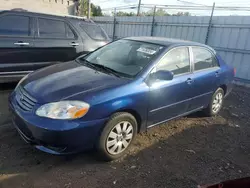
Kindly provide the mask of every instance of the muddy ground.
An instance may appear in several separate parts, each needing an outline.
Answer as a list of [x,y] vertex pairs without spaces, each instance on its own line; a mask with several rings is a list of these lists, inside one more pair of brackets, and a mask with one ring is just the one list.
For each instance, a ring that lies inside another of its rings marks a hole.
[[40,152],[23,142],[13,127],[10,120],[10,115],[8,111],[7,98],[9,93],[15,86],[11,86],[1,85],[0,98],[0,188],[7,188],[23,187],[27,188],[36,187],[63,187],[67,188],[74,187],[95,188],[100,187],[105,188],[120,187],[118,188],[137,187],[145,187],[188,188],[195,187],[199,184],[204,184],[242,177],[250,176],[250,88],[236,87],[229,97],[225,101],[225,105],[219,116],[212,118],[204,117],[199,113],[175,120],[169,122],[160,126],[152,128],[147,132],[139,135],[136,140],[128,155],[120,160],[107,163],[96,160],[95,153],[91,151],[71,156],[54,156]]

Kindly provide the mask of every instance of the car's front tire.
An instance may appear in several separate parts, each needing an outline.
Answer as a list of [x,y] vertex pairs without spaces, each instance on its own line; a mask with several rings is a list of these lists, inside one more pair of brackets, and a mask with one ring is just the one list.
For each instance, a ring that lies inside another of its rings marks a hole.
[[220,111],[224,102],[224,90],[222,88],[218,88],[214,93],[208,106],[205,110],[204,108],[204,113],[208,116],[213,116],[217,115]]
[[98,153],[102,160],[110,161],[113,160],[117,159],[124,155],[130,146],[134,139],[137,133],[137,122],[134,116],[129,113],[125,112],[119,112],[114,114],[113,114],[110,119],[106,124],[102,132],[99,140],[97,144],[97,147]]

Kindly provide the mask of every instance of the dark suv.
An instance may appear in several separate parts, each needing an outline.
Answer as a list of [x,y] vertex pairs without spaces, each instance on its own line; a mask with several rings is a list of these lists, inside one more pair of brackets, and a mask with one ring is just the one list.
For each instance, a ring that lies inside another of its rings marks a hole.
[[24,11],[2,11],[0,14],[0,83],[14,81],[19,79],[28,73],[40,68],[54,64],[75,59],[76,57],[94,50],[99,47],[104,45],[109,42],[109,38],[103,29],[91,20],[80,17],[70,16],[60,16],[35,13]]

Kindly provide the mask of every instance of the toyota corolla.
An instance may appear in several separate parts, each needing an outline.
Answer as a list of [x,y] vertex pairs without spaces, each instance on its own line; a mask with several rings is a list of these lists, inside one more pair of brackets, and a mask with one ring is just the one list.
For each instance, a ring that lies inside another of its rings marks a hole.
[[31,73],[22,79],[10,96],[9,101],[10,107],[13,113],[13,123],[22,138],[40,150],[53,154],[68,154],[78,152],[86,149],[95,148],[103,159],[112,160],[121,157],[129,148],[137,133],[172,119],[198,111],[202,111],[207,115],[212,116],[217,115],[222,107],[224,98],[230,93],[235,70],[225,63],[213,49],[200,43],[163,38],[149,37],[132,37],[119,40],[109,44],[87,55],[70,62],[54,65]]

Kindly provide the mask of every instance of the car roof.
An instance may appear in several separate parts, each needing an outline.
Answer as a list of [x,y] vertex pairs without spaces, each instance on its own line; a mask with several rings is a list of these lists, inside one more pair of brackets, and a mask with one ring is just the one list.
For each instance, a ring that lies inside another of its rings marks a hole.
[[199,46],[206,47],[212,49],[209,46],[196,42],[184,40],[170,38],[158,37],[150,37],[145,36],[141,37],[128,37],[123,39],[130,40],[139,41],[143,42],[147,42],[149,43],[161,45],[169,47],[170,46],[182,45],[187,46]]
[[3,13],[15,13],[28,15],[33,16],[50,16],[56,18],[56,17],[59,18],[64,18],[76,20],[80,20],[82,21],[94,23],[93,20],[89,19],[85,18],[87,17],[82,17],[70,15],[66,15],[54,14],[50,14],[35,12],[28,11],[24,9],[14,9],[12,10],[2,10],[0,11],[1,15]]

